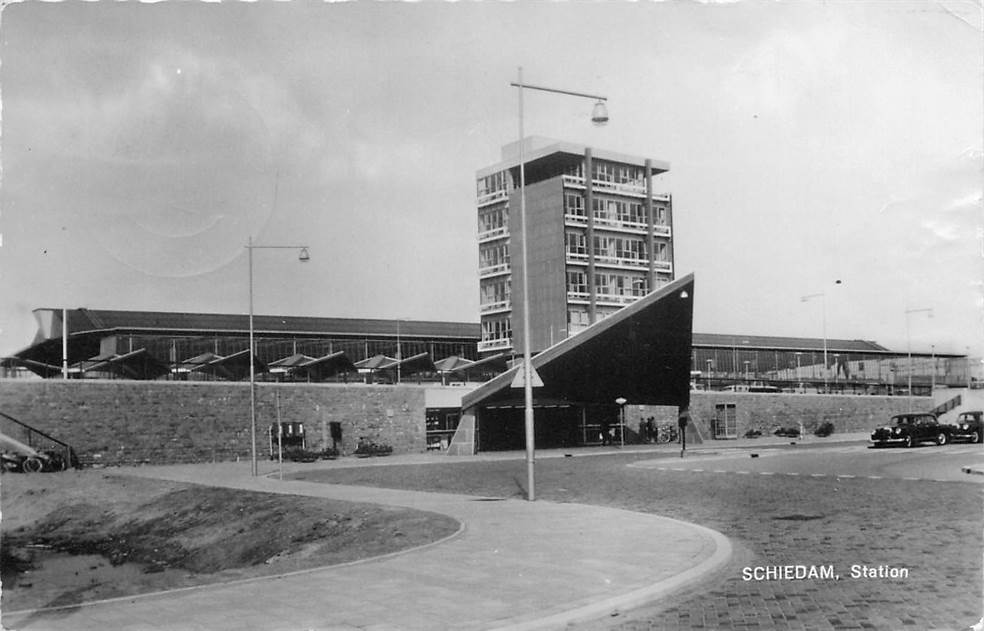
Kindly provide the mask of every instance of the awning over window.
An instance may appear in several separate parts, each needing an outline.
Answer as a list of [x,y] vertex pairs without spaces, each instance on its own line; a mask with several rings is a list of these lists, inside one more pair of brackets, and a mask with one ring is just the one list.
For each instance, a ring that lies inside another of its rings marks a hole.
[[399,361],[393,358],[381,354],[359,361],[354,364],[357,369],[361,371],[374,371],[395,368]]
[[[280,361],[278,367],[286,368],[293,377],[299,379],[306,379],[312,381],[320,381],[333,376],[341,372],[355,371],[355,366],[344,352],[340,351],[318,358],[313,358],[301,355],[295,355]],[[272,367],[279,362],[274,362],[269,365]]]
[[92,359],[92,363],[84,362],[81,366],[82,372],[102,372],[115,374],[128,379],[147,380],[154,379],[170,372],[170,367],[152,355],[145,349],[139,349],[122,355],[116,354],[109,356],[98,356]]
[[[202,373],[211,374],[229,380],[241,380],[249,377],[250,371],[250,351],[247,349],[225,357],[217,356],[206,363],[199,369]],[[258,359],[254,357],[253,369],[255,374],[267,372],[267,366]]]

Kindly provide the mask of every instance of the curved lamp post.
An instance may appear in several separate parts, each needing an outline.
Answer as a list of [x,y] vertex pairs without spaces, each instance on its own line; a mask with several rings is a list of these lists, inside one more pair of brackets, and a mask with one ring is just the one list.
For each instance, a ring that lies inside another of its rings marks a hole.
[[251,473],[254,477],[258,475],[256,415],[255,351],[254,328],[253,249],[293,249],[299,251],[298,259],[302,262],[308,262],[310,258],[307,246],[254,245],[251,235],[247,241],[249,277],[249,355],[250,395],[251,461]]
[[[526,84],[523,80],[522,66],[518,68],[518,82],[510,82],[511,86],[518,88],[519,133],[520,214],[522,245],[521,252],[523,297],[522,301],[523,313],[523,359],[525,436],[527,472],[528,501],[535,501],[534,462],[534,418],[532,396],[530,330],[529,310],[527,224],[526,216],[524,130],[524,90],[533,90],[591,99],[596,101],[592,113],[591,119],[594,124],[601,125],[607,123],[609,119],[606,105],[607,97]],[[586,172],[585,177],[590,178],[591,174]]]
[[626,425],[625,410],[625,405],[628,401],[623,397],[618,397],[614,402],[620,407],[620,446],[624,448],[624,433]]

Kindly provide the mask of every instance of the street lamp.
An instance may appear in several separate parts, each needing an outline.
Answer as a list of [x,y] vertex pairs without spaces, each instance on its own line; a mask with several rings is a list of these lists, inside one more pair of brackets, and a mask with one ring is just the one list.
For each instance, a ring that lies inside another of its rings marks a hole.
[[713,359],[707,359],[706,362],[707,368],[707,372],[706,387],[707,391],[711,391],[711,374],[713,366]]
[[750,381],[749,380],[749,370],[750,360],[745,360],[743,361],[744,367],[744,377],[746,382]]
[[625,405],[628,401],[623,397],[619,397],[614,401],[620,408],[620,444],[624,449],[625,414]]
[[[511,86],[518,88],[520,203],[520,217],[522,246],[521,251],[523,296],[522,300],[523,318],[522,328],[523,336],[524,410],[528,500],[535,501],[534,472],[534,419],[531,376],[532,372],[530,337],[529,299],[529,281],[525,183],[524,120],[524,101],[523,97],[525,89],[547,92],[591,99],[596,101],[591,118],[593,124],[600,125],[607,123],[609,119],[606,105],[607,97],[526,84],[523,80],[522,67],[518,67],[518,82],[510,82]],[[585,178],[590,178],[592,173],[585,173]]]
[[919,308],[917,309],[908,309],[905,311],[906,321],[907,354],[908,371],[908,391],[907,395],[908,399],[908,411],[912,413],[912,374],[913,370],[912,361],[910,328],[910,315],[914,313],[927,313],[929,318],[933,318],[933,312],[932,308]]
[[258,474],[256,426],[256,398],[255,365],[254,318],[253,258],[253,249],[290,249],[299,250],[299,261],[308,262],[310,258],[307,246],[254,245],[250,235],[246,247],[248,251],[249,285],[249,355],[251,438],[251,473],[255,478]]

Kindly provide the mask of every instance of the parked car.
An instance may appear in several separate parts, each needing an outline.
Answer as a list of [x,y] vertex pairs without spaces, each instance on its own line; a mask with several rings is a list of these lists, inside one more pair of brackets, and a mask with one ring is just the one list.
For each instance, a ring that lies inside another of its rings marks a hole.
[[951,433],[951,439],[968,440],[973,443],[981,443],[984,439],[984,412],[980,411],[970,411],[961,413],[955,421],[955,426]]
[[898,444],[908,447],[913,447],[922,442],[934,442],[938,445],[943,445],[948,442],[954,427],[949,425],[939,423],[934,413],[909,413],[892,416],[890,425],[878,428],[871,433],[871,440],[875,447]]

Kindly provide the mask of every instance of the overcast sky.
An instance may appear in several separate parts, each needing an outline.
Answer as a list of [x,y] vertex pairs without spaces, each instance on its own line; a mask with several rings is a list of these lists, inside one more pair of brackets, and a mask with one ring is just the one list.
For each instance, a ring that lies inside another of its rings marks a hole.
[[904,351],[908,324],[914,350],[980,354],[984,349],[982,226],[982,15],[976,3],[944,2],[529,3],[201,3],[29,2],[5,6],[2,16],[2,214],[0,218],[0,355],[27,347],[36,329],[31,310],[39,307],[230,312],[248,311],[247,243],[310,246],[311,262],[302,265],[288,250],[255,251],[256,313],[478,322],[475,171],[500,160],[500,149],[518,134],[516,80],[519,65],[529,83],[608,95],[611,121],[604,129],[590,126],[591,101],[539,93],[526,95],[526,132],[670,162],[656,188],[674,195],[677,275],[696,273],[696,332],[821,337],[825,302],[828,337],[869,339]]

